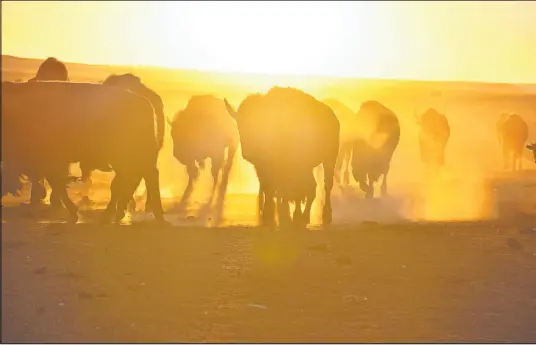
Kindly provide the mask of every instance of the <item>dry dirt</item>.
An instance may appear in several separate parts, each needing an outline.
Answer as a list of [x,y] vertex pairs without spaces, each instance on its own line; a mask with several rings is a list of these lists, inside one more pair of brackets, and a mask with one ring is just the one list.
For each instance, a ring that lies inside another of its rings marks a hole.
[[[102,226],[97,223],[99,211],[84,212],[84,223],[73,225],[52,221],[50,217],[26,219],[23,208],[4,198],[2,231],[2,342],[536,342],[536,218],[528,215],[499,220],[455,222],[398,222],[391,224],[364,222],[320,228],[273,230],[248,226],[206,227],[194,220],[177,221],[164,228],[142,220],[131,225]],[[234,217],[248,205],[254,205],[254,197],[229,196],[228,203],[236,203]],[[169,212],[166,217],[177,220],[177,215]]]

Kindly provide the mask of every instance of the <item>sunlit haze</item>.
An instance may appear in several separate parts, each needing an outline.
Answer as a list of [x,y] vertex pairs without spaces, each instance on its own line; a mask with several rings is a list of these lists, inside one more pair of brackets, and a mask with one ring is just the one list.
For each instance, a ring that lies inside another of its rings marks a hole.
[[65,61],[98,64],[133,64],[221,71],[261,73],[434,80],[456,80],[536,82],[536,2],[363,2],[275,2],[211,2],[207,1],[151,2],[104,1],[100,2],[8,2],[2,1],[2,54],[38,58],[55,56]]

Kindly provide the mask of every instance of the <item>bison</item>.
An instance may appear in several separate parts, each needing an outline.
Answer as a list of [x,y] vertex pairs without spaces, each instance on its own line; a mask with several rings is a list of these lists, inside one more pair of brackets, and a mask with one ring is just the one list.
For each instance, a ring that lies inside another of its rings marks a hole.
[[353,148],[352,165],[353,175],[367,198],[374,198],[374,183],[383,175],[381,190],[382,196],[387,196],[387,176],[390,169],[390,163],[394,152],[398,145],[400,137],[400,126],[397,116],[389,109],[382,104],[376,101],[366,101],[361,106],[357,115],[357,124],[360,129],[361,137],[354,141]]
[[[335,180],[343,186],[349,186],[351,161],[353,142],[357,139],[356,122],[356,116],[354,112],[345,105],[339,101],[334,99],[327,99],[322,102],[327,104],[334,112],[340,123],[340,148],[335,170]],[[342,179],[341,176],[341,171],[342,173]]]
[[419,142],[421,161],[427,166],[434,168],[442,167],[445,163],[445,152],[446,146],[450,137],[450,127],[447,119],[445,115],[440,113],[434,109],[428,109],[420,118],[416,116],[416,121],[420,128],[419,135]]
[[[263,195],[262,202],[262,222],[267,225],[273,225],[275,220],[275,210],[274,197],[286,200],[297,197],[303,199],[302,191],[310,190],[312,172],[315,167],[322,164],[324,171],[325,204],[323,210],[323,223],[328,224],[332,222],[331,193],[333,185],[334,171],[339,151],[340,124],[332,109],[305,92],[294,88],[273,87],[265,94],[252,94],[245,98],[236,110],[225,100],[228,110],[237,121],[243,157],[255,166],[260,185],[259,197]],[[309,224],[312,200],[308,201],[301,220]],[[300,202],[295,206],[301,208]],[[302,222],[295,218],[294,222]]]
[[122,219],[128,201],[142,178],[146,181],[147,188],[152,194],[152,209],[156,219],[163,222],[163,213],[159,190],[159,176],[157,168],[158,146],[154,128],[154,114],[153,107],[147,99],[125,90],[100,84],[38,81],[31,83],[18,83],[2,82],[2,152],[4,171],[26,171],[32,176],[45,176],[49,181],[53,189],[57,190],[73,221],[77,219],[77,208],[68,197],[66,189],[66,168],[71,163],[85,161],[92,166],[100,166],[111,165],[116,173],[111,186],[112,199],[108,205],[106,214],[107,218],[115,213],[115,221]]
[[220,184],[222,193],[225,192],[230,172],[239,143],[239,135],[236,122],[228,113],[224,101],[211,95],[200,95],[191,97],[185,108],[177,112],[172,121],[169,121],[173,143],[173,153],[175,158],[186,167],[189,178],[188,184],[183,194],[180,202],[181,206],[185,205],[193,190],[193,185],[199,176],[199,169],[204,167],[204,163],[207,158],[211,159],[211,170],[214,183],[212,191],[211,200],[215,193],[220,172],[222,172]]
[[528,138],[528,125],[520,115],[512,113],[501,119],[497,126],[499,135],[500,142],[502,145],[503,163],[504,169],[519,170],[522,168],[522,154],[523,148]]
[[[117,75],[113,74],[108,77],[101,83],[105,85],[119,87],[135,93],[149,100],[154,109],[156,117],[156,122],[158,143],[158,147],[161,148],[163,144],[164,132],[165,126],[164,105],[160,96],[155,92],[147,87],[142,83],[140,78],[132,74],[128,73],[121,75]],[[111,170],[108,165],[99,167],[88,165],[88,163],[83,161],[79,163],[82,174],[82,180],[85,187],[83,193],[82,204],[90,205],[92,203],[88,196],[91,185],[91,172],[96,169],[106,172],[110,172]],[[150,195],[147,193],[146,210],[150,210]],[[134,200],[131,200],[131,204],[135,204]]]

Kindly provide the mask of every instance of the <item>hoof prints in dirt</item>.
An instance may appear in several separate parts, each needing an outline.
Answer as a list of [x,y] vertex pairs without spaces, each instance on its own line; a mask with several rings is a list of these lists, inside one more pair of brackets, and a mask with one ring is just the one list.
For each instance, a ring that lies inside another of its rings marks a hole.
[[38,268],[33,271],[34,274],[46,274],[47,272],[47,267],[45,266],[43,266]]
[[521,251],[525,248],[524,247],[517,239],[511,237],[507,239],[507,246],[511,249],[517,251]]
[[82,278],[82,275],[72,272],[63,272],[65,273],[61,273],[57,274],[58,277],[65,278],[74,279],[78,279]]
[[306,249],[313,251],[324,252],[328,250],[328,245],[326,243],[322,243],[324,244],[321,244],[310,246]]
[[18,249],[28,245],[28,243],[27,242],[19,241],[11,241],[13,242],[8,242],[4,245],[6,249]]
[[352,259],[346,256],[340,256],[335,259],[335,263],[340,264],[338,265],[348,266],[352,264]]

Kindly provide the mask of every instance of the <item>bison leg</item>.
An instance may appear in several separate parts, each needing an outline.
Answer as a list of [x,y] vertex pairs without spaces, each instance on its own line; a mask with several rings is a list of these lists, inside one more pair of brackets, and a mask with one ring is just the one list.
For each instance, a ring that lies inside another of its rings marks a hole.
[[55,208],[59,208],[59,209],[63,208],[62,197],[61,193],[57,193],[59,192],[54,188],[53,188],[49,180],[49,184],[51,185],[50,202],[51,207]]
[[111,196],[110,200],[107,206],[102,219],[103,223],[109,223],[111,218],[117,213],[117,207],[118,201],[120,197],[120,194],[123,188],[124,180],[122,173],[116,170],[116,173],[114,177],[111,182],[110,188]]
[[262,190],[262,202],[261,206],[262,214],[262,224],[268,226],[273,226],[275,223],[275,191],[273,182],[271,178],[264,175],[264,169],[262,175],[257,168],[257,173],[259,181],[260,187],[259,194]]
[[358,181],[360,189],[365,193],[365,197],[366,196],[369,194],[370,188],[369,184],[367,183],[366,178],[365,179],[359,180]]
[[289,201],[287,198],[278,198],[280,197],[276,198],[278,205],[278,215],[279,223],[281,227],[285,227],[289,225],[291,222],[290,212]]
[[[334,175],[335,181],[338,185],[344,186],[348,186],[349,176],[349,168],[350,162],[349,162],[352,150],[352,144],[344,143],[346,144],[341,145],[339,151],[335,165],[334,171]],[[342,172],[342,178],[340,177]]]
[[273,180],[273,175],[266,174],[267,169],[264,167],[259,168],[258,166],[254,166],[256,171],[259,183],[259,194],[258,196],[259,204],[260,224],[268,226],[273,226],[275,222],[275,190]]
[[[153,211],[152,206],[151,192],[149,191],[147,187],[146,188],[145,193],[146,195],[145,212],[151,212]],[[134,199],[134,197],[132,197],[129,202],[129,207],[135,209],[136,203]],[[147,185],[147,180],[146,183]]]
[[335,163],[335,159],[323,162],[324,177],[324,181],[325,201],[323,209],[323,214],[322,216],[323,224],[331,224],[332,220],[331,192],[333,187],[334,173]]
[[141,176],[136,174],[137,175],[122,175],[123,180],[120,187],[122,187],[117,195],[117,207],[115,215],[115,222],[118,223],[124,218],[127,207],[136,189],[141,181]]
[[381,195],[382,197],[386,197],[388,195],[387,192],[387,171],[383,176],[381,188]]
[[303,221],[305,225],[310,224],[311,211],[312,205],[316,197],[316,181],[314,180],[314,176],[312,176],[313,178],[313,183],[308,190],[308,192],[306,195],[306,203],[304,208],[303,217]]
[[211,174],[213,178],[213,186],[212,188],[210,201],[211,203],[215,195],[216,189],[218,184],[218,180],[219,174],[222,169],[224,163],[223,154],[220,156],[213,156],[211,159]]
[[275,212],[274,189],[269,187],[264,187],[264,204],[262,208],[263,210],[262,215],[263,225],[269,226],[273,226],[275,222]]
[[35,205],[36,204],[44,203],[44,199],[46,198],[47,192],[45,187],[44,186],[44,178],[39,179],[37,178],[32,178],[30,179],[31,183],[31,194],[30,203]]
[[263,212],[264,202],[265,197],[263,189],[259,185],[259,190],[257,200],[257,213],[259,221],[261,221]]
[[78,220],[78,209],[69,197],[67,191],[65,180],[62,175],[55,174],[51,174],[46,177],[51,186],[51,189],[56,191],[59,195],[58,196],[60,199],[60,203],[63,202],[69,214],[70,222],[76,223]]
[[91,207],[93,203],[89,198],[89,194],[92,186],[92,171],[93,170],[88,167],[82,162],[80,162],[81,176],[82,174],[81,178],[83,183],[82,192],[82,198],[80,202],[80,205]]
[[367,193],[366,191],[365,197],[369,199],[374,198],[374,182],[369,179],[368,188],[369,186]]
[[199,169],[195,166],[195,162],[192,161],[191,163],[187,165],[187,169],[188,177],[189,177],[188,184],[181,198],[180,203],[180,207],[181,209],[185,208],[187,202],[192,192],[193,188],[193,186],[198,177],[199,173]]
[[351,147],[346,148],[345,152],[345,156],[344,161],[345,159],[345,164],[343,168],[344,169],[343,180],[343,185],[347,187],[350,183],[350,174],[349,170],[351,162],[351,156],[352,152]]
[[299,226],[304,225],[304,220],[302,210],[302,198],[296,198],[294,199],[295,207],[293,215],[293,222],[295,226]]
[[220,199],[224,200],[223,199],[223,198],[227,190],[229,178],[230,171],[234,163],[234,158],[236,154],[237,149],[237,145],[233,144],[228,147],[227,156],[223,170],[222,177],[220,185]]
[[386,197],[388,195],[387,190],[387,178],[390,168],[388,165],[387,168],[384,173],[383,175],[381,189],[381,195],[382,197]]
[[162,200],[161,201],[159,178],[159,170],[155,167],[145,173],[144,178],[146,183],[147,193],[147,197],[149,201],[150,199],[152,212],[155,218],[159,222],[164,222]]
[[343,182],[341,178],[341,172],[344,166],[345,154],[344,147],[341,147],[337,158],[335,167],[334,176],[335,180],[338,185],[343,185]]
[[522,167],[522,153],[518,152],[517,151],[514,155],[514,159],[513,162],[514,166],[514,170],[520,171]]

